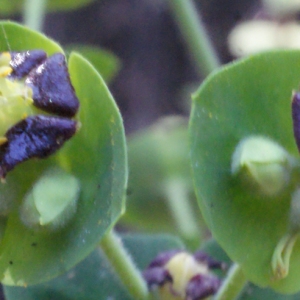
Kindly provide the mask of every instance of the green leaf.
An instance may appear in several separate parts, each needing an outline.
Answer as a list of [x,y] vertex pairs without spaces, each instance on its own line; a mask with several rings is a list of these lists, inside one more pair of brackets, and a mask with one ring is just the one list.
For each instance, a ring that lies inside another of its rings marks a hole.
[[[50,11],[61,11],[75,9],[79,8],[95,1],[96,0],[49,0],[47,3],[47,9]],[[24,3],[24,0],[1,0],[1,14],[4,15],[8,15],[22,12],[23,7]]]
[[[115,299],[130,300],[132,299],[127,292],[111,269],[109,263],[98,247],[90,256],[67,273],[53,280],[46,283],[26,288],[4,286],[5,294],[7,300],[13,299],[28,300],[36,299],[43,300],[48,300],[52,299],[61,300],[100,300]],[[136,263],[139,269],[143,270],[158,253],[172,249],[182,249],[183,246],[179,239],[173,236],[163,235],[125,235],[122,239],[125,246]]]
[[8,21],[2,21],[0,24],[0,47],[1,51],[18,51],[25,50],[42,49],[47,52],[48,56],[56,52],[63,52],[62,48],[55,42],[48,38],[44,35],[16,23]]
[[[124,194],[127,177],[127,169],[125,151],[125,139],[121,116],[111,95],[103,80],[91,64],[78,54],[72,53],[68,61],[70,76],[81,105],[77,118],[82,125],[75,136],[68,142],[54,155],[47,159],[38,161],[31,160],[16,167],[7,177],[7,184],[16,194],[13,209],[7,217],[1,217],[1,223],[3,227],[3,237],[0,244],[0,273],[4,283],[14,285],[27,285],[46,281],[68,270],[89,255],[109,228],[113,226],[124,210]],[[19,207],[25,196],[31,188],[50,167],[61,168],[79,181],[80,191],[76,212],[68,224],[54,230],[34,230],[24,225],[20,218]],[[0,38],[0,47],[1,51],[12,50],[44,49],[49,55],[62,50],[57,44],[43,36],[14,23],[6,22],[0,22],[0,29],[4,33]]]
[[211,75],[203,84],[194,96],[190,124],[191,158],[196,193],[201,210],[208,225],[217,241],[233,260],[240,264],[248,279],[261,286],[270,286],[279,292],[290,293],[300,290],[300,243],[295,243],[290,263],[290,270],[288,276],[284,279],[276,281],[271,268],[272,255],[278,242],[286,232],[289,225],[289,215],[291,196],[294,187],[292,183],[276,196],[261,195],[238,180],[231,174],[231,159],[237,144],[244,138],[254,135],[265,136],[276,142],[293,155],[299,156],[293,136],[290,104],[292,91],[299,87],[300,77],[299,69],[300,59],[300,51],[275,51],[254,56],[227,66]]
[[67,48],[68,49],[75,51],[79,53],[92,63],[92,64],[106,82],[110,82],[115,76],[121,68],[121,63],[117,56],[110,52],[94,46],[82,45],[78,45],[68,45]]

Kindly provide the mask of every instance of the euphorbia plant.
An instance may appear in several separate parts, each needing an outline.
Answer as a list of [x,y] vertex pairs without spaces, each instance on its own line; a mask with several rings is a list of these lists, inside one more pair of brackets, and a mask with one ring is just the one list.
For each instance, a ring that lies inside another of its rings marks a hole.
[[[76,129],[65,143],[42,160],[30,160],[10,166],[1,174],[6,183],[1,185],[1,214],[0,272],[3,276],[2,282],[7,285],[27,285],[42,283],[28,288],[5,286],[6,299],[47,299],[48,294],[57,299],[167,299],[198,300],[210,297],[217,300],[252,299],[249,292],[238,295],[247,281],[251,282],[255,297],[267,299],[289,299],[289,296],[275,293],[294,293],[300,290],[299,278],[300,248],[298,239],[299,231],[299,156],[296,144],[299,143],[299,99],[297,91],[300,81],[300,51],[276,51],[257,55],[218,69],[218,62],[190,1],[172,0],[170,3],[198,64],[205,75],[213,71],[194,95],[189,129],[191,162],[195,189],[201,211],[213,236],[228,255],[227,264],[233,261],[233,265],[227,275],[225,264],[217,262],[201,251],[191,255],[176,238],[163,236],[125,236],[119,239],[111,231],[125,208],[124,202],[127,174],[124,133],[120,114],[103,80],[90,63],[77,53],[71,53],[65,62],[74,94],[81,106],[66,117]],[[27,105],[35,104],[35,108],[24,111],[18,110],[11,123],[4,127],[0,147],[5,155],[7,149],[1,145],[13,144],[9,131],[16,127],[19,134],[24,134],[24,126],[14,127],[31,117],[52,115],[56,110],[43,112],[34,93],[36,86],[27,83],[41,84],[36,75],[45,61],[55,53],[65,54],[60,46],[44,36],[14,23],[0,22],[0,50],[2,54],[0,90],[11,80],[22,97],[24,85],[29,88]],[[146,160],[150,148],[152,161],[140,170],[146,174],[149,167],[162,171],[151,186],[161,192],[164,184],[168,183],[168,196],[174,194],[176,182],[190,187],[190,176],[186,165],[186,126],[181,123],[179,134],[156,135],[162,129],[145,134],[147,143],[141,143],[142,158]],[[6,68],[13,64],[15,55],[35,49],[45,54],[45,58],[32,69],[16,81],[9,77],[12,71]],[[204,246],[207,252],[220,259],[225,256],[214,242]],[[215,266],[221,267],[223,280],[210,272]],[[129,250],[143,274],[135,268],[123,245]],[[176,154],[172,157],[172,151],[162,151],[180,140],[183,144],[172,147]],[[131,217],[145,225],[145,221],[135,212]],[[6,118],[11,112],[2,100]],[[142,191],[136,200],[144,205]],[[109,270],[108,261],[114,266],[116,273]],[[261,290],[252,283],[272,289]],[[193,240],[197,233],[197,227],[193,227]],[[1,92],[6,98],[11,97],[11,93]],[[67,271],[62,277],[47,281]],[[159,155],[154,155],[154,149],[159,149]],[[132,154],[132,161],[140,157]],[[123,286],[115,274],[121,278]],[[82,260],[80,264],[69,270]]]
[[[270,286],[279,292],[292,293],[299,291],[299,245],[296,241],[298,234],[298,213],[299,156],[293,132],[291,101],[293,93],[299,86],[299,68],[300,56],[298,51],[280,51],[261,54],[227,66],[209,77],[203,84],[194,96],[190,128],[192,166],[199,203],[207,223],[214,236],[229,255],[239,266],[246,278],[261,286]],[[294,125],[297,133],[299,125],[297,101],[293,100]]]
[[[75,135],[56,152],[48,158],[40,160],[30,160],[17,166],[6,175],[6,183],[0,185],[2,190],[12,190],[7,199],[3,194],[2,204],[7,202],[10,207],[1,218],[2,231],[0,268],[3,283],[8,284],[26,285],[46,281],[73,266],[93,250],[101,238],[116,221],[123,210],[124,205],[123,198],[126,180],[126,166],[123,128],[119,112],[104,82],[92,66],[80,54],[70,53],[67,65],[71,81],[80,103],[80,108],[74,119],[80,124]],[[0,46],[2,52],[16,53],[38,49],[44,51],[47,56],[64,52],[60,46],[44,36],[19,25],[8,22],[0,22],[1,31]],[[54,77],[48,79],[48,83],[58,86]],[[33,108],[31,112],[39,115],[41,111]],[[39,141],[30,136],[34,145]],[[42,127],[37,134],[46,133]],[[6,110],[6,103],[4,98],[2,105]],[[54,99],[50,94],[50,102],[53,103]],[[60,75],[56,80],[64,81]],[[58,225],[53,227],[52,224],[57,221]],[[29,147],[23,142],[20,146]],[[72,221],[65,223],[64,218]],[[37,84],[43,89],[41,83]],[[75,202],[70,207],[70,202]]]

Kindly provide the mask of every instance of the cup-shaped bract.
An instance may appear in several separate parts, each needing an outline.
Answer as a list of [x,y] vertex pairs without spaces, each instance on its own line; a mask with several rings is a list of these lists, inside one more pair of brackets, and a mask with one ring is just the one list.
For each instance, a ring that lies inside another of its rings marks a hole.
[[[124,195],[127,178],[124,131],[121,117],[117,107],[107,87],[101,77],[89,62],[77,53],[71,53],[66,63],[71,82],[80,103],[80,107],[75,116],[58,116],[50,112],[49,118],[59,118],[76,122],[76,132],[63,146],[44,159],[30,159],[7,173],[6,186],[13,188],[13,194],[6,198],[7,191],[1,188],[4,193],[0,199],[5,212],[1,215],[0,276],[5,285],[28,285],[46,281],[68,270],[82,260],[98,245],[101,238],[115,223],[124,210]],[[48,58],[56,53],[64,53],[58,44],[41,34],[12,22],[0,22],[0,52],[16,53],[38,49],[44,51]],[[25,208],[32,214],[37,209],[35,217],[39,224],[29,224]],[[41,111],[35,107],[32,112],[39,115]],[[68,197],[63,196],[64,185],[66,185],[65,191],[69,193]],[[60,198],[60,204],[55,206],[56,197]],[[35,132],[27,137],[34,137],[39,133]],[[57,170],[58,174],[54,175],[51,170]],[[55,186],[57,179],[61,181]]]
[[[291,99],[293,90],[297,90],[300,80],[299,66],[300,62],[300,51],[275,51],[261,54],[236,62],[221,69],[209,76],[193,97],[193,104],[190,122],[190,137],[192,169],[198,202],[204,217],[214,237],[224,249],[233,261],[239,264],[249,280],[261,286],[269,286],[283,293],[292,293],[300,290],[299,278],[300,274],[300,243],[296,242],[293,246],[293,250],[289,259],[289,270],[287,276],[283,278],[275,278],[272,263],[273,254],[279,243],[289,230],[290,226],[290,212],[292,195],[296,189],[299,179],[297,171],[291,173],[279,190],[273,189],[267,194],[259,192],[259,188],[254,185],[250,187],[244,184],[242,179],[232,173],[232,156],[240,142],[252,136],[259,136],[274,143],[272,147],[277,144],[277,156],[284,153],[293,158],[293,165],[297,166],[298,152],[294,138],[291,110]],[[279,175],[285,173],[285,169],[275,168]],[[279,176],[275,181],[286,176]]]

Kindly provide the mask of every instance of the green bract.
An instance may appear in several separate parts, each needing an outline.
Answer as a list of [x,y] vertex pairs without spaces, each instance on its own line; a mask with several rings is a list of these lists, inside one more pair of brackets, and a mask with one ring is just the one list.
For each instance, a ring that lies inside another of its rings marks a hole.
[[121,62],[119,58],[115,55],[109,51],[98,47],[94,46],[79,44],[72,44],[67,46],[67,50],[69,49],[77,52],[84,56],[88,60],[92,63],[95,68],[101,75],[105,82],[110,82],[117,74],[121,67]]
[[[73,86],[80,101],[80,109],[76,117],[81,126],[78,132],[57,152],[45,160],[30,160],[18,166],[8,174],[5,185],[0,184],[0,207],[4,210],[0,221],[0,271],[2,282],[9,285],[26,285],[46,281],[66,271],[83,259],[96,247],[102,237],[115,223],[124,210],[124,194],[127,176],[124,135],[121,117],[115,103],[104,82],[93,66],[77,53],[70,53],[68,66]],[[0,51],[22,51],[36,49],[42,49],[50,55],[56,52],[63,52],[60,46],[43,35],[11,22],[0,22]],[[33,213],[33,220],[29,220],[28,209]],[[59,205],[54,204],[60,197]],[[63,190],[69,194],[64,196]]]
[[[65,274],[48,282],[26,288],[20,287],[14,287],[6,286],[4,292],[7,300],[11,300],[15,299],[22,300],[30,300],[34,299],[43,300],[55,299],[56,300],[106,300],[110,299],[123,300],[133,300],[116,275],[113,271],[109,262],[99,247],[82,262]],[[184,248],[182,243],[177,237],[166,235],[123,235],[122,240],[124,246],[132,257],[140,270],[144,270],[156,255],[163,251],[175,249],[180,250]]]
[[[261,286],[270,286],[279,292],[292,293],[300,290],[300,243],[291,228],[291,223],[296,218],[290,210],[291,200],[299,183],[299,171],[294,171],[288,181],[283,183],[278,181],[288,178],[279,174],[267,187],[271,193],[259,193],[259,187],[245,185],[242,178],[232,173],[232,155],[241,141],[252,136],[264,137],[282,147],[281,153],[287,152],[294,160],[294,169],[298,164],[299,155],[293,135],[291,112],[291,92],[299,87],[300,77],[300,51],[277,51],[262,54],[231,64],[209,76],[193,97],[193,105],[190,124],[191,159],[197,197],[203,215],[215,238],[233,260],[240,264],[248,279]],[[284,160],[276,159],[270,165],[255,167],[254,171],[259,173],[260,183],[264,184],[269,171],[273,169],[284,173]],[[279,190],[269,185],[281,184]],[[261,150],[259,145],[252,150],[256,152]]]

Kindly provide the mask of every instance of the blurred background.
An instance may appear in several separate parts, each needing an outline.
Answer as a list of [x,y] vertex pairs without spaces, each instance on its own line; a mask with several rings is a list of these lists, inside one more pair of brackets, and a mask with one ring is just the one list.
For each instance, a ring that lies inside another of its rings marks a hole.
[[[192,93],[197,89],[207,74],[200,70],[189,50],[170,5],[173,0],[47,0],[51,10],[47,10],[41,28],[42,32],[57,41],[65,48],[67,53],[74,49],[84,54],[102,73],[120,109],[128,138],[129,176],[127,210],[120,223],[122,229],[175,233],[185,240],[190,247],[196,249],[204,238],[210,236],[196,203],[189,167],[187,126]],[[298,23],[300,0],[194,0],[195,7],[206,28],[209,37],[222,65],[237,58],[268,49],[279,48],[300,48],[300,31]],[[0,18],[14,20],[22,23],[25,19],[23,9],[26,0],[0,0]],[[94,51],[96,46],[101,53],[101,59]]]
[[[121,63],[120,71],[110,84],[111,90],[122,112],[127,133],[131,133],[151,124],[161,116],[173,114],[180,114],[189,115],[189,95],[199,84],[202,79],[195,69],[193,60],[190,56],[169,8],[168,1],[164,0],[95,0],[69,11],[52,11],[47,13],[43,27],[43,32],[63,45],[76,44],[86,44],[100,47],[109,50],[119,58]],[[216,0],[195,0],[195,4],[201,13],[211,39],[223,63],[232,60],[227,44],[227,37],[231,29],[239,22],[252,18],[261,8],[260,0],[228,0],[224,1]],[[22,15],[13,11],[9,13],[2,13],[2,19],[12,19],[22,22]],[[0,0],[0,15],[7,3],[22,2],[14,0]]]

